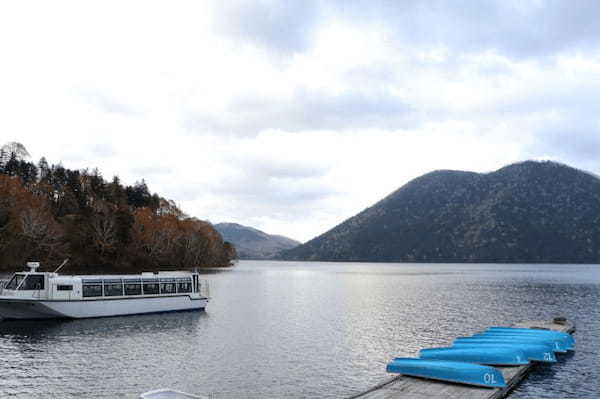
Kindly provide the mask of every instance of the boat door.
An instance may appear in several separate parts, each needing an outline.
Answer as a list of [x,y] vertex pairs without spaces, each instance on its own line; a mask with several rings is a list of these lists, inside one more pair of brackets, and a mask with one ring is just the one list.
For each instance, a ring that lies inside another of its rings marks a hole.
[[197,293],[198,291],[199,293],[198,281],[199,283],[199,278],[198,274],[194,273],[193,276],[193,292]]

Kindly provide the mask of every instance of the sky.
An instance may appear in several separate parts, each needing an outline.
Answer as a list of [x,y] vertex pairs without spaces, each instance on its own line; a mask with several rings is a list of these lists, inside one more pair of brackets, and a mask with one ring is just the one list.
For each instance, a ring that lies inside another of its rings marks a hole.
[[561,1],[382,0],[124,1],[0,1],[0,144],[15,141],[25,144],[34,162],[43,156],[68,168],[98,168],[108,181],[116,174],[128,185],[145,178],[150,190],[175,201],[188,215],[215,223],[232,221],[305,242],[365,209],[415,177],[440,168],[490,172],[508,164],[529,159],[554,160],[600,174],[600,2],[595,0]]

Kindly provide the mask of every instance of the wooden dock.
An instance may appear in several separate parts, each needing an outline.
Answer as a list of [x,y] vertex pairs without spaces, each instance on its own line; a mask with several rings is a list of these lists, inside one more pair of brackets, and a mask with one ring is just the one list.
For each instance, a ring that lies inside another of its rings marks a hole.
[[[490,389],[450,383],[400,375],[357,395],[352,396],[348,399],[472,399],[496,399],[505,398],[511,390],[515,388],[526,376],[532,369],[533,363],[518,367],[497,367],[503,374],[506,384],[505,388]],[[530,328],[536,327],[566,332],[572,334],[575,330],[575,323],[563,320],[564,324],[552,321],[522,321],[512,326]]]

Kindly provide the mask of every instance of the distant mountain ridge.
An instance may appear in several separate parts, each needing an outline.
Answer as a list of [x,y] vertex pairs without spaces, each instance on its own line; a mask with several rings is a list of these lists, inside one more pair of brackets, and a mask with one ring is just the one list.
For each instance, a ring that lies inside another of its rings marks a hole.
[[414,262],[596,263],[600,262],[600,179],[589,173],[553,162],[526,161],[508,166],[487,174],[446,170],[435,171],[414,179],[380,201],[325,233],[300,246],[284,252],[281,258],[294,260]]
[[234,244],[237,254],[240,259],[273,259],[280,252],[300,245],[301,243],[292,239],[278,235],[271,235],[254,228],[234,223],[220,223],[214,225],[215,229],[222,235],[225,240]]

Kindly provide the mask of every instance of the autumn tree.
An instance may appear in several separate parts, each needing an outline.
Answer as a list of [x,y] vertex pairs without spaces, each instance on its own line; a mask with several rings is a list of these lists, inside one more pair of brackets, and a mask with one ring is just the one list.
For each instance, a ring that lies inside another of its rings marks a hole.
[[54,260],[64,255],[64,244],[62,240],[62,228],[53,218],[47,202],[41,197],[35,195],[25,189],[19,180],[12,177],[0,175],[0,241],[1,257],[3,261],[22,263],[31,259],[46,261]]
[[42,157],[37,164],[27,161],[29,154],[22,144],[14,142],[0,147],[0,255],[1,267],[11,268],[28,260],[53,261],[62,257],[71,257],[70,265],[83,268],[87,271],[124,271],[158,269],[167,267],[188,268],[208,266],[228,266],[235,257],[235,249],[230,243],[226,243],[210,223],[189,217],[179,209],[175,203],[152,193],[143,179],[132,186],[124,186],[116,175],[110,182],[105,181],[98,169],[71,170],[59,164],[51,165]]

